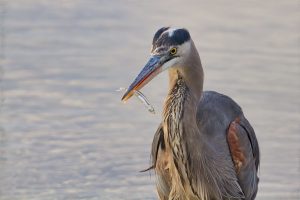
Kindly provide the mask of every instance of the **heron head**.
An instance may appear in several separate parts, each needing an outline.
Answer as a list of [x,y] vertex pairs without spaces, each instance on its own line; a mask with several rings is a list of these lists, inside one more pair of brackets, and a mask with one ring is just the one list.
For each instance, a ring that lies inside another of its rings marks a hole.
[[122,98],[122,102],[128,100],[133,94],[135,90],[139,90],[157,75],[161,72],[167,69],[172,68],[182,67],[190,52],[191,48],[191,38],[189,33],[186,29],[180,28],[175,28],[163,27],[156,32],[153,39],[150,59],[148,61],[136,78],[130,86]]

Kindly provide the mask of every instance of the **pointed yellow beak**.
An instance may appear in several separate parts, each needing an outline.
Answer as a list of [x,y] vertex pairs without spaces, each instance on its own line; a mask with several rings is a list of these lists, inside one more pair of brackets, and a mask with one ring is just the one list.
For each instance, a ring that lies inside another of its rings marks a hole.
[[134,94],[134,91],[139,90],[144,86],[158,74],[162,71],[161,68],[162,64],[161,59],[162,57],[158,55],[152,55],[149,60],[130,86],[122,98],[122,101],[125,102]]

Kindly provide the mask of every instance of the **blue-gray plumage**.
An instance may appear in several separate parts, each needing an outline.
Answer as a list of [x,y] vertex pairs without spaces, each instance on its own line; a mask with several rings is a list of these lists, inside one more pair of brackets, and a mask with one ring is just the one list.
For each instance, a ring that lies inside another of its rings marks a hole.
[[161,200],[181,199],[210,200],[215,199],[241,199],[250,200],[255,199],[258,183],[257,173],[259,164],[259,146],[253,129],[243,114],[242,109],[230,97],[211,91],[203,92],[203,71],[199,55],[187,29],[174,29],[165,27],[158,30],[154,36],[153,40],[150,60],[131,85],[121,100],[125,101],[130,98],[135,90],[139,90],[155,76],[168,68],[169,73],[169,92],[164,105],[163,119],[154,136],[152,147],[152,166],[157,176],[157,190]]

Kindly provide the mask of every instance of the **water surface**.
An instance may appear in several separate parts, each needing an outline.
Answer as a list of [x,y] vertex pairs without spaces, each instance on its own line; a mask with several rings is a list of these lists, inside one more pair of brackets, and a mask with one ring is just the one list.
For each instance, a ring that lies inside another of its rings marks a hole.
[[149,156],[152,139],[161,117],[162,103],[167,91],[167,74],[161,74],[142,90],[156,108],[157,115],[149,114],[142,104],[133,98],[125,105],[120,102],[121,94],[114,91],[118,88],[128,86],[148,58],[152,36],[158,28],[168,25],[188,27],[200,54],[205,72],[205,90],[214,90],[231,96],[242,106],[246,116],[255,128],[261,149],[260,185],[257,199],[264,200],[299,199],[300,113],[299,101],[300,97],[300,61],[299,32],[300,22],[299,1],[213,1],[125,1],[88,1],[70,0],[52,1],[48,0],[32,1],[1,0],[0,5],[0,35],[1,41],[0,56],[1,73],[0,142],[0,200],[104,199],[156,199],[154,174],[138,172],[149,166]]

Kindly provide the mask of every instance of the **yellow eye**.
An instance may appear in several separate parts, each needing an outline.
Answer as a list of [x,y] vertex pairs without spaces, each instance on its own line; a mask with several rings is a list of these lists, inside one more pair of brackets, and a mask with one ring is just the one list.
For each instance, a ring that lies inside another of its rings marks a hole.
[[177,48],[173,47],[170,51],[171,56],[172,55],[175,55],[177,52]]

